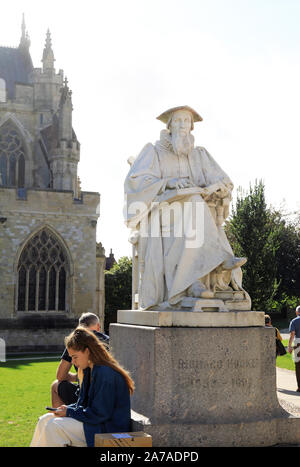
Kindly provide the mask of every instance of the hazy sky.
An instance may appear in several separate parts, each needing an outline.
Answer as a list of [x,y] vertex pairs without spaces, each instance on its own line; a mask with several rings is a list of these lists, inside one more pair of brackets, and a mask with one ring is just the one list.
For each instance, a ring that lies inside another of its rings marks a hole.
[[203,118],[203,122],[196,124],[194,134],[197,144],[205,147],[232,179],[236,189],[239,185],[246,189],[257,179],[264,179],[268,202],[277,207],[284,199],[288,210],[300,210],[299,182],[300,172],[300,0],[135,0],[102,0],[38,2],[34,0],[10,0],[1,11],[0,45],[17,46],[21,35],[21,21],[23,11],[31,42],[30,51],[35,67],[40,67],[47,28],[50,29],[57,70],[63,69],[73,93],[73,125],[81,145],[79,172],[83,191],[98,191],[101,195],[100,217],[97,230],[97,239],[102,242],[108,256],[111,247],[117,257],[131,254],[127,230],[123,222],[123,182],[129,168],[127,161],[128,157],[137,155],[146,143],[156,141],[163,126],[156,118],[163,111],[171,107],[187,104],[196,109]]

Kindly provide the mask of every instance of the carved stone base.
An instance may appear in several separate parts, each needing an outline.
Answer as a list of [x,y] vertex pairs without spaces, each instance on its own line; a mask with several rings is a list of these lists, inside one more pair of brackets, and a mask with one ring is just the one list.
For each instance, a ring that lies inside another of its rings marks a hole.
[[224,311],[229,311],[223,300],[217,299],[206,299],[189,297],[185,297],[176,305],[170,305],[169,302],[164,302],[156,306],[151,308],[146,311],[174,311],[179,310],[184,311],[191,312],[198,311],[196,312],[211,311],[221,312]]
[[249,296],[245,291],[241,290],[239,291],[228,290],[224,291],[215,291],[215,297],[206,299],[205,298],[183,297],[177,305],[172,305],[167,301],[148,309],[151,311],[173,311],[177,310],[186,311],[195,311],[199,312],[204,311],[214,311],[218,312],[229,311],[251,311],[251,300]]
[[250,296],[244,290],[236,291],[230,290],[232,291],[216,291],[215,296],[216,298],[224,301],[224,303],[228,310],[239,311],[251,311],[251,301]]
[[235,327],[264,326],[265,322],[263,312],[255,312],[243,311],[239,312],[231,311],[220,312],[210,311],[202,312],[201,310],[190,312],[186,310],[173,310],[167,311],[153,310],[149,311],[129,310],[118,310],[118,323],[132,325],[167,327],[203,327],[220,328]]
[[[110,341],[114,356],[131,374],[136,386],[132,399],[132,409],[136,414],[132,414],[134,431],[145,431],[153,436],[153,447],[166,446],[265,446],[280,443],[300,443],[300,418],[290,416],[278,403],[276,388],[275,342],[273,329],[264,327],[263,313],[249,312],[191,313],[185,312],[181,314],[205,319],[212,318],[214,327],[205,322],[199,327],[182,327],[166,322],[163,326],[123,324],[110,324]],[[251,315],[259,318],[257,324],[231,327],[225,323],[235,315],[240,317],[237,321]],[[181,312],[156,312],[166,319],[170,314],[175,318]],[[146,316],[155,312],[139,312]],[[216,326],[218,319],[225,322]]]

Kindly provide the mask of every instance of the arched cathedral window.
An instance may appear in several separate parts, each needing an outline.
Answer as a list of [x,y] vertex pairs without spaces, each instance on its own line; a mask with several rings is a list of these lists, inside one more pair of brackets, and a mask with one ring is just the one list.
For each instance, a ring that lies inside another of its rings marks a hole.
[[48,229],[44,228],[33,236],[26,244],[21,254],[18,265],[17,300],[17,311],[67,311],[67,295],[69,271],[67,256],[65,249],[57,237]]
[[10,122],[6,122],[3,126],[0,127],[0,185],[4,185],[15,186],[20,188],[24,188],[25,182],[25,151],[21,135],[14,125]]

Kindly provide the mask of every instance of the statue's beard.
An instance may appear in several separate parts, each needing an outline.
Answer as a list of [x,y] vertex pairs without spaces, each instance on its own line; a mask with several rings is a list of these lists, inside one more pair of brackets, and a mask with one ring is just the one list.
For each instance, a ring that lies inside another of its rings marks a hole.
[[191,152],[194,147],[194,139],[193,135],[189,133],[188,135],[183,136],[178,134],[172,133],[171,136],[171,140],[174,152],[178,155],[183,155],[188,156]]

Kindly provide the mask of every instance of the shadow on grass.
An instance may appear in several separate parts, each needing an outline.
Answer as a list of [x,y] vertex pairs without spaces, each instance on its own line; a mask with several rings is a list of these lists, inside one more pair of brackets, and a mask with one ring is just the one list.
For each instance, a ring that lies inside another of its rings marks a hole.
[[9,359],[5,362],[0,362],[0,371],[1,373],[1,368],[10,369],[20,369],[24,367],[25,366],[31,366],[36,363],[44,363],[57,362],[57,364],[60,360],[60,356],[51,357],[47,356],[49,357],[23,357],[19,359]]

